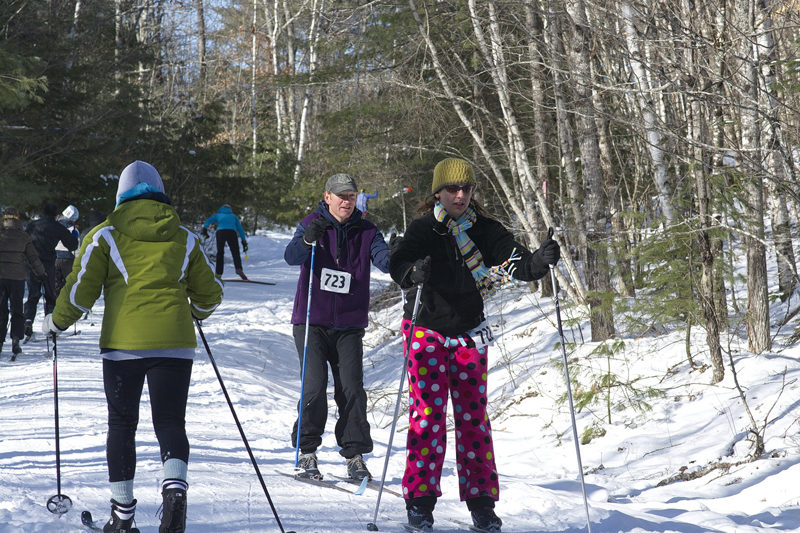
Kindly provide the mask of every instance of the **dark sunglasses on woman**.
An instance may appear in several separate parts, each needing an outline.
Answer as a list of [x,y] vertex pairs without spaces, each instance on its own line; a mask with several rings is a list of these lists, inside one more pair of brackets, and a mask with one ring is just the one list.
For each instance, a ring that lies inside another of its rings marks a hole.
[[470,184],[464,185],[450,185],[443,187],[447,192],[451,194],[456,194],[460,191],[462,191],[466,194],[470,194],[474,189],[474,185]]

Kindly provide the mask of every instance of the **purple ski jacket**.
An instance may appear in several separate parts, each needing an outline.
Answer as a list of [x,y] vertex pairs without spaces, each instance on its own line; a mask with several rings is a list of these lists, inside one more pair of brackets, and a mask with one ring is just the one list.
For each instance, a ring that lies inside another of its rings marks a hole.
[[[301,221],[285,250],[284,259],[289,265],[301,265],[295,296],[291,324],[306,324],[309,271],[311,260],[311,251],[302,243],[306,227],[312,219],[324,217],[333,223],[319,240],[316,247],[309,324],[337,329],[367,328],[368,320],[371,263],[384,273],[389,272],[389,249],[382,234],[374,224],[362,218],[360,210],[356,209],[350,219],[343,224],[339,224],[329,212],[327,205],[323,200],[316,210]],[[345,293],[332,292],[321,287],[321,273],[323,268],[336,272],[350,273],[349,291]]]

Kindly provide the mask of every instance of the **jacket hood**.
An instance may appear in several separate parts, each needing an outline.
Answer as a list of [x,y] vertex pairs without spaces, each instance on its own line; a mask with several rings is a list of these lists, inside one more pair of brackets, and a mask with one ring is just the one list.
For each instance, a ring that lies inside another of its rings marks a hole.
[[115,227],[118,231],[136,240],[148,242],[161,242],[169,240],[180,228],[180,220],[174,208],[170,205],[159,201],[147,199],[138,199],[121,204],[107,219],[108,224]]
[[218,209],[218,213],[230,214],[233,212],[229,205],[223,205]]

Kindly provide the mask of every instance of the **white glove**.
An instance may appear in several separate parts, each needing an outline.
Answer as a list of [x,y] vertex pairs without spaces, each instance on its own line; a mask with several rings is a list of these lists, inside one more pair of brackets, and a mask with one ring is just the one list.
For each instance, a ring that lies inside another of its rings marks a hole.
[[49,314],[45,316],[42,326],[42,332],[45,336],[49,336],[52,334],[58,335],[66,330],[58,327],[53,321],[52,314]]

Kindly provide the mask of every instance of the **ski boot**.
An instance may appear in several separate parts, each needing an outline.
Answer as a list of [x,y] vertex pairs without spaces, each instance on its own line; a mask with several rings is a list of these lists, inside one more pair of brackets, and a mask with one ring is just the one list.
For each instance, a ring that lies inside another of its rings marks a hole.
[[361,454],[356,455],[347,459],[347,472],[349,478],[361,481],[366,477],[370,481],[372,477]]
[[111,498],[112,509],[111,516],[108,522],[103,526],[103,533],[130,533],[134,530],[133,526],[136,503],[135,498],[130,504],[121,504]]
[[247,281],[248,279],[246,275],[244,274],[243,269],[239,268],[237,269],[235,269],[236,274],[240,276],[241,279]]
[[315,452],[312,452],[307,454],[301,454],[298,460],[297,468],[301,471],[296,474],[296,477],[303,478],[322,479],[322,475],[318,468],[317,458]]
[[18,354],[19,355],[22,351],[22,350],[20,346],[20,339],[14,338],[12,338],[12,352],[11,361],[15,361]]
[[471,515],[473,524],[477,530],[489,533],[500,533],[501,531],[502,521],[495,513],[493,508],[489,506],[477,508],[471,511]]
[[188,485],[185,481],[178,479],[165,479],[162,484],[162,509],[161,522],[158,531],[160,533],[184,533],[186,525],[187,499],[187,494]]
[[412,528],[421,531],[431,531],[434,521],[432,513],[433,509],[428,506],[420,505],[411,505],[407,510],[408,525]]

